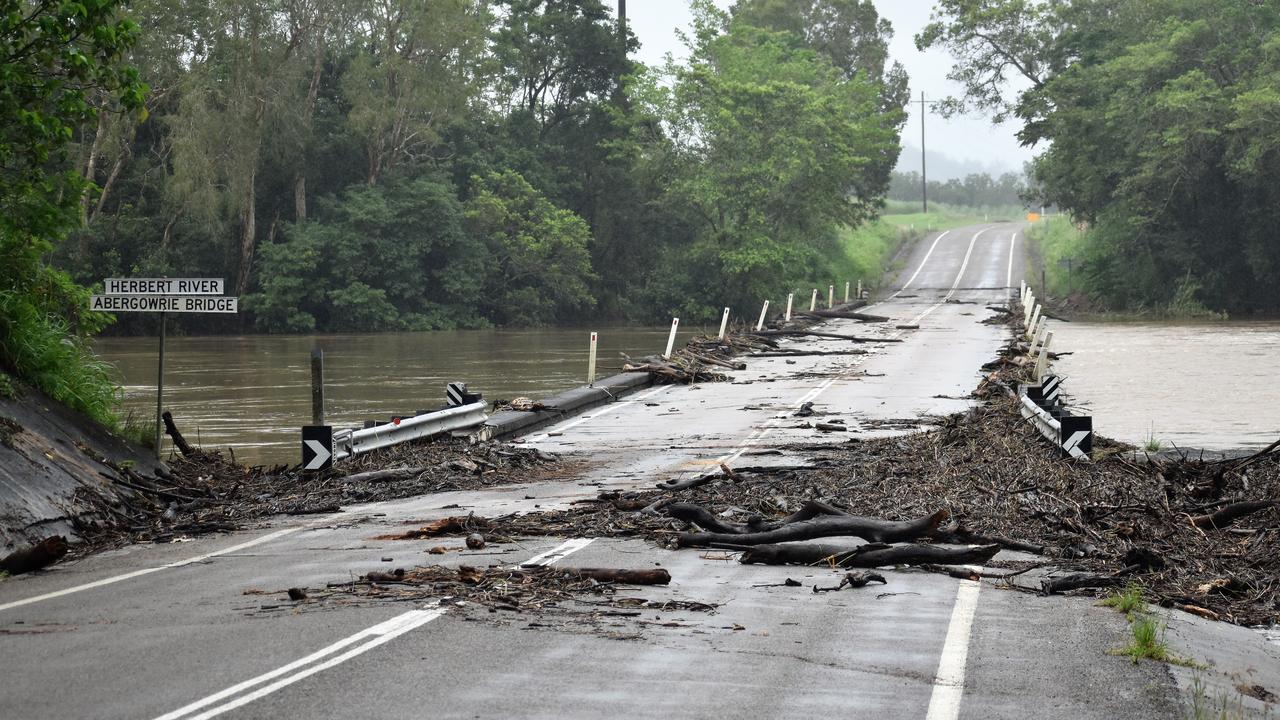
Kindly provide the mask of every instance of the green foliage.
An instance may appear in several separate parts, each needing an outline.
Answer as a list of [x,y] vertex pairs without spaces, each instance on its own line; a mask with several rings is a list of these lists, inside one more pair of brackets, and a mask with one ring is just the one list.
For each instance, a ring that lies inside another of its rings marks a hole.
[[1145,613],[1147,609],[1143,594],[1143,590],[1141,586],[1135,583],[1130,583],[1121,590],[1114,593],[1101,601],[1101,605],[1112,608],[1129,617],[1139,613]]
[[465,212],[468,230],[487,247],[492,265],[486,269],[486,287],[478,301],[486,316],[501,324],[530,325],[548,324],[571,317],[572,313],[592,306],[594,302],[587,284],[593,278],[589,255],[590,229],[583,220],[570,211],[557,208],[528,184],[519,174],[509,171],[473,179],[474,196],[467,202]]
[[[1038,195],[1089,226],[1083,285],[1097,301],[1112,309],[1200,314],[1205,311],[1255,312],[1280,308],[1280,246],[1272,240],[1280,212],[1277,178],[1280,174],[1280,135],[1274,122],[1280,98],[1274,89],[1280,74],[1280,9],[1273,3],[1225,3],[1208,0],[1057,0],[1041,4],[1012,0],[990,3],[944,0],[936,21],[917,40],[922,46],[943,45],[958,58],[954,78],[965,84],[967,102],[1022,121],[1020,136],[1027,144],[1048,143],[1032,167]],[[1008,78],[1016,73],[1024,81],[1017,92],[1009,92]]]
[[[0,0],[0,366],[38,387],[53,398],[104,422],[112,422],[113,387],[103,366],[93,360],[83,338],[101,328],[106,318],[85,313],[88,294],[65,274],[46,265],[46,255],[76,221],[81,197],[89,186],[80,175],[66,167],[69,145],[79,124],[95,120],[101,112],[140,109],[147,87],[119,61],[136,39],[137,27],[130,21],[117,18],[115,0],[85,0],[73,3],[28,3]],[[111,105],[101,111],[94,103]]]

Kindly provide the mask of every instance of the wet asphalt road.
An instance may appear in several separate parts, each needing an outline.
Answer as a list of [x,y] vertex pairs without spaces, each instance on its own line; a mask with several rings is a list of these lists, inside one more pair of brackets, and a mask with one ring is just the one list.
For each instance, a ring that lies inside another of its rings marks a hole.
[[[1003,338],[1004,329],[979,322],[990,314],[983,305],[1006,300],[1021,277],[1022,238],[1019,225],[992,223],[932,236],[915,248],[895,292],[870,310],[896,319],[880,327],[833,320],[826,329],[903,340],[872,345],[870,354],[754,360],[729,383],[651,389],[533,434],[523,441],[551,451],[579,453],[590,459],[584,476],[574,481],[447,493],[357,508],[302,523],[290,518],[259,530],[174,544],[130,547],[0,583],[0,718],[194,718],[361,717],[365,718],[826,717],[925,718],[1165,718],[1177,715],[1173,682],[1165,667],[1105,655],[1127,633],[1124,619],[1087,601],[1029,596],[931,574],[891,571],[887,588],[814,595],[808,587],[838,579],[830,570],[741,566],[717,552],[660,550],[632,540],[546,537],[476,553],[422,554],[440,540],[386,541],[371,539],[406,522],[456,514],[455,504],[482,515],[556,507],[600,492],[704,472],[720,462],[796,464],[796,456],[756,453],[796,442],[842,442],[847,434],[818,435],[789,416],[805,400],[864,436],[960,409]],[[570,566],[666,567],[674,579],[668,588],[637,588],[636,597],[718,603],[716,613],[650,611],[600,626],[547,628],[519,615],[469,621],[434,607],[396,603],[299,609],[266,592],[339,581],[376,569],[421,564],[523,563],[559,549],[544,561]],[[820,341],[805,348],[841,350],[843,341]],[[791,577],[805,587],[765,587]]]

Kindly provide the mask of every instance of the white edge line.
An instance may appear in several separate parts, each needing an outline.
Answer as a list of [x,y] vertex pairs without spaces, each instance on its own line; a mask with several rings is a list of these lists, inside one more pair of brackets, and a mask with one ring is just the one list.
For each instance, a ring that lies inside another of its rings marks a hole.
[[[189,720],[206,720],[254,701],[315,674],[345,662],[431,621],[440,616],[444,612],[440,607],[410,611],[360,632],[307,657],[278,669],[257,677],[168,714],[161,716],[155,720],[175,720],[185,717]],[[373,639],[326,661],[310,667],[192,717],[190,713],[202,707],[248,687],[265,682],[349,644],[368,637]]]
[[961,580],[959,586],[940,658],[927,713],[926,720],[955,720],[959,714],[964,687],[969,643],[981,583],[970,580]]
[[112,584],[167,569],[172,569],[200,562],[215,557],[232,553],[274,540],[285,535],[301,530],[304,526],[296,526],[275,531],[251,540],[216,551],[159,566],[142,569],[31,597],[0,604],[1,611],[56,598],[87,590]]
[[1008,263],[1006,282],[1006,287],[1012,290],[1012,271],[1016,244],[1018,235],[1018,231],[1015,230],[1011,236],[1010,249]]

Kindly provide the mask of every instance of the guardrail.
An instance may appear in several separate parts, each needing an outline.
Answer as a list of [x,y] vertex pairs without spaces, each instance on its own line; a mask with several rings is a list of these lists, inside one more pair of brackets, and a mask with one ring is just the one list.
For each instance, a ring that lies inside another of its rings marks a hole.
[[334,460],[338,460],[403,442],[424,438],[443,433],[467,429],[483,424],[487,418],[487,403],[480,401],[436,412],[419,415],[360,430],[345,430],[334,433]]
[[1070,457],[1087,461],[1092,450],[1092,416],[1074,416],[1066,412],[1059,402],[1061,378],[1046,375],[1040,385],[1022,385],[1019,390],[1020,411],[1023,417],[1029,420],[1044,437],[1057,446]]

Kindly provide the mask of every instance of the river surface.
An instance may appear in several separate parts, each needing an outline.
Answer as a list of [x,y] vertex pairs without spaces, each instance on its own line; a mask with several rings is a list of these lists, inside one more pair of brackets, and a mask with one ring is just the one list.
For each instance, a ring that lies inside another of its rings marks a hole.
[[1151,439],[1160,442],[1162,449],[1191,448],[1228,451],[1261,448],[1280,438],[1280,387],[1275,376],[1280,356],[1280,322],[1223,322],[1199,324],[1050,322],[1048,327],[1055,333],[1051,350],[1073,353],[1056,361],[1055,370],[1064,377],[1063,388],[1073,406],[1094,417],[1094,428],[1099,434],[1141,446]]
[[[310,355],[312,348],[324,350],[326,422],[337,427],[360,427],[364,421],[440,408],[448,381],[462,381],[489,401],[525,395],[535,399],[586,383],[589,331],[581,329],[542,329],[294,336],[169,337],[166,344],[165,405],[188,440],[203,447],[232,448],[237,460],[252,464],[295,463],[300,460],[300,428],[311,420]],[[98,338],[94,351],[117,368],[126,411],[149,423],[154,418],[158,343],[155,337]],[[663,352],[669,328],[599,328],[597,378],[615,373],[622,365],[621,351],[637,358]],[[676,347],[705,328],[681,328]]]

